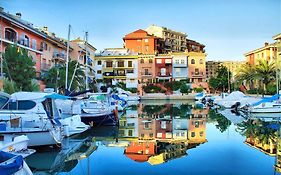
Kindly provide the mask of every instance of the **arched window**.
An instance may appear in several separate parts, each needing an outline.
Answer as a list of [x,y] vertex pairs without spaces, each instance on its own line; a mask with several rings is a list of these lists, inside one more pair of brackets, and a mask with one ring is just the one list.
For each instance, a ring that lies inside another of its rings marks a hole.
[[144,59],[142,59],[141,58],[140,63],[144,63]]
[[6,39],[10,41],[15,42],[17,41],[17,34],[15,30],[11,28],[5,28],[5,39]]
[[153,60],[151,59],[149,59],[149,63],[153,63]]
[[191,61],[191,64],[195,64],[195,60],[193,58]]
[[201,64],[205,63],[203,61],[203,59],[200,59],[199,63]]
[[25,33],[21,34],[19,41],[19,44],[29,47],[30,43],[30,41],[29,37],[25,34],[23,34]]

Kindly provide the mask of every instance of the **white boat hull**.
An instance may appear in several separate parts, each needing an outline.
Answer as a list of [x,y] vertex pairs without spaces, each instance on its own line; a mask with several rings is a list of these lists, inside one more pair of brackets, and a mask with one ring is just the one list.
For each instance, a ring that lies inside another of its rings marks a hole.
[[252,113],[281,113],[281,107],[275,107],[277,108],[272,107],[274,108],[253,108],[249,111]]
[[[47,131],[35,131],[29,130],[31,131],[12,131],[1,131],[1,134],[9,136],[20,135],[25,135],[29,138],[28,145],[29,146],[38,146],[53,145],[60,144],[62,139],[62,137],[61,133],[56,133],[51,131],[45,130]],[[58,132],[60,132],[59,130]]]

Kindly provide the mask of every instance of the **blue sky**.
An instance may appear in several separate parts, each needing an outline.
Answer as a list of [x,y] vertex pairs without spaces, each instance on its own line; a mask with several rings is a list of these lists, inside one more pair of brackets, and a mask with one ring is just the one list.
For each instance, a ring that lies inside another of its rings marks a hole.
[[89,41],[99,50],[109,47],[123,47],[123,42],[122,37],[126,34],[131,32],[140,28],[144,29],[153,24],[167,27],[171,29],[187,33],[188,37],[206,45],[207,60],[244,60],[244,53],[253,49],[263,46],[264,42],[273,42],[272,36],[281,32],[281,0],[47,0],[0,0],[0,6],[4,7],[5,10],[11,13],[22,12],[22,18],[31,22],[36,26],[48,26],[49,30],[62,37],[67,38],[67,28],[68,24],[72,24],[71,40],[79,36],[83,38],[85,30],[89,32]]

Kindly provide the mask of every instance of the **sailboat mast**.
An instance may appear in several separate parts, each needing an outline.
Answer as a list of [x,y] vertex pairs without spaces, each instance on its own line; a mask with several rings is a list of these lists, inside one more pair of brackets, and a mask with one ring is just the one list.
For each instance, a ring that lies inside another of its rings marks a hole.
[[71,26],[69,23],[68,30],[68,37],[67,46],[66,61],[66,75],[65,86],[65,90],[69,88],[67,88],[68,86],[68,68],[69,58],[69,54],[70,40],[70,30]]
[[[3,77],[4,79],[3,72],[3,54],[4,50],[3,52],[2,41],[2,30],[3,32],[2,23],[2,17],[1,15],[0,28],[0,56],[1,66],[0,64],[1,68],[1,77],[0,77],[3,84],[4,82]],[[3,86],[1,86],[1,90],[3,90]]]
[[89,89],[88,84],[88,51],[87,47],[88,41],[88,32],[85,32],[85,43],[86,57],[86,64],[85,68],[86,66],[85,71],[86,79],[85,77],[86,90],[88,90]]

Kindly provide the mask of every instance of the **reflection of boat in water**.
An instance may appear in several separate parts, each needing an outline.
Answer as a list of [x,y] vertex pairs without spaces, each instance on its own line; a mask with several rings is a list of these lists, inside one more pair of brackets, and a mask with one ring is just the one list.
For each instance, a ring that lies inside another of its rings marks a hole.
[[124,154],[129,158],[137,162],[147,162],[153,165],[161,164],[166,162],[186,155],[186,150],[195,147],[200,144],[187,144],[183,142],[163,141],[137,141],[135,142],[131,142],[129,146],[125,148]]
[[[60,150],[56,150],[48,148],[42,148],[42,150],[38,150],[36,154],[29,156],[26,160],[26,161],[29,166],[34,172],[36,175],[36,173],[41,174],[41,173],[52,174],[56,172],[69,172],[77,165],[79,160],[83,159],[91,155],[97,148],[95,144],[96,143],[93,143],[91,138],[90,137],[82,140],[80,139],[76,139],[68,138],[64,139],[62,143],[62,147]],[[42,160],[44,160],[44,163],[42,163]]]

